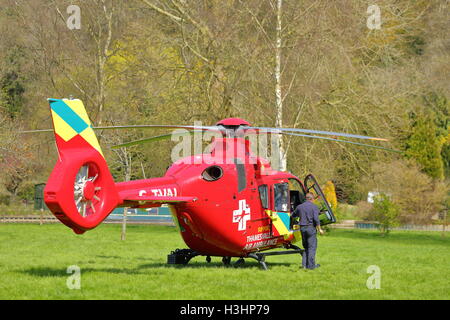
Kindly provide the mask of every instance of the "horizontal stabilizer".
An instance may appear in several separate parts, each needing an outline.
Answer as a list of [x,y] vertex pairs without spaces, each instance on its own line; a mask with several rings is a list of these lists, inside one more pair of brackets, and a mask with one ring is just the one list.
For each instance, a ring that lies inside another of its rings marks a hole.
[[128,201],[148,202],[153,203],[173,203],[190,202],[194,202],[198,199],[196,197],[188,196],[162,196],[144,195],[142,196],[137,195],[133,196],[127,196],[123,198],[123,200]]

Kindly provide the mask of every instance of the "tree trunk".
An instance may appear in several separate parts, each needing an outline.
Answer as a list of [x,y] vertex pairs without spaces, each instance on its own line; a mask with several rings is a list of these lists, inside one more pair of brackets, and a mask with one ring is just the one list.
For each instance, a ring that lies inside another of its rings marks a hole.
[[[276,82],[275,86],[276,106],[276,121],[275,126],[280,128],[283,127],[283,106],[281,86],[281,39],[282,41],[281,32],[281,24],[282,4],[282,0],[277,0],[277,20],[276,35],[275,58],[275,78]],[[286,156],[283,139],[282,135],[277,135],[276,140],[276,150],[278,157],[278,169],[281,171],[286,171],[287,169]]]

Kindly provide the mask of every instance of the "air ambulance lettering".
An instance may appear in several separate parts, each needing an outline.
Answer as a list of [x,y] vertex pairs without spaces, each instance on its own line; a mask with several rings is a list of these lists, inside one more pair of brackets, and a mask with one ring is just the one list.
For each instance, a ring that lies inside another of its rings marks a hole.
[[277,243],[277,239],[275,238],[276,239],[264,240],[256,242],[248,243],[244,246],[243,250],[248,250],[260,248],[264,247],[271,246],[275,245]]
[[263,240],[271,238],[271,233],[269,232],[265,233],[261,233],[253,235],[247,236],[247,243],[252,242]]

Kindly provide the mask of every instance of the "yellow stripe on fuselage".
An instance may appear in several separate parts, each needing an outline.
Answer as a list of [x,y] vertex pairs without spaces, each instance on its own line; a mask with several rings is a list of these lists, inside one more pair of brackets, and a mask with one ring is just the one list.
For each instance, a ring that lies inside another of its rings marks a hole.
[[290,235],[291,233],[285,225],[281,219],[278,215],[277,212],[269,210],[266,210],[266,212],[272,221],[273,226],[275,227],[278,232],[280,236],[283,236],[286,240]]

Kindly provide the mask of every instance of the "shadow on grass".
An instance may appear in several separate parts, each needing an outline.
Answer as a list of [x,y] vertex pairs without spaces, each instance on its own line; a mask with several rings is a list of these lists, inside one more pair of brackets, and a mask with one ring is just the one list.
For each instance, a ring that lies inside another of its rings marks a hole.
[[[81,268],[81,273],[85,274],[88,273],[97,272],[117,274],[130,274],[128,275],[146,274],[146,269],[208,269],[215,270],[219,268],[230,269],[255,269],[253,268],[261,269],[259,263],[251,260],[248,260],[243,264],[237,266],[232,262],[229,266],[219,262],[213,262],[209,263],[205,262],[195,262],[184,265],[172,265],[158,262],[139,265],[135,268],[92,268],[94,267]],[[36,277],[68,277],[73,273],[67,273],[65,269],[46,267],[32,267],[19,272]],[[269,268],[277,266],[284,266],[289,267],[296,263],[266,262]],[[301,262],[298,263],[300,266]]]
[[[158,263],[146,264],[141,265],[137,268],[148,269],[165,268],[188,269],[197,269],[201,268],[203,269],[214,268],[237,269],[245,269],[256,268],[260,269],[260,264],[254,260],[248,260],[243,264],[236,266],[233,261],[230,265],[224,265],[223,263],[217,262],[205,263],[207,262],[198,262],[190,263],[187,265],[170,265],[162,263]],[[266,263],[269,268],[277,266],[284,266],[289,267],[296,263],[288,263],[274,262],[266,261]],[[301,264],[301,260],[298,264],[299,265]]]
[[97,255],[96,257],[104,259],[120,259],[123,257],[112,255]]
[[[60,268],[40,267],[35,267],[27,269],[20,272],[36,277],[67,277],[74,273],[67,273],[66,270]],[[103,272],[117,274],[140,274],[139,270],[132,269],[108,268],[94,268],[90,267],[88,268],[81,268],[81,273],[99,272]]]
[[370,240],[382,242],[390,242],[401,243],[411,245],[437,245],[450,246],[450,234],[442,238],[441,232],[432,232],[410,231],[391,231],[387,236],[382,236],[379,231],[375,230],[353,229],[349,230],[337,229],[333,229],[328,236],[331,238],[348,238],[362,240]]

